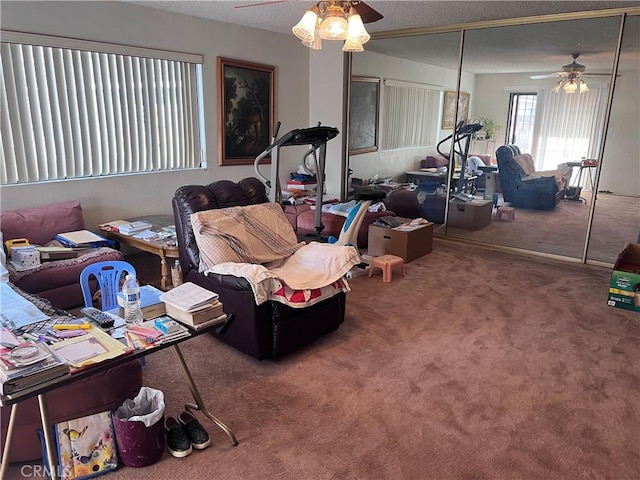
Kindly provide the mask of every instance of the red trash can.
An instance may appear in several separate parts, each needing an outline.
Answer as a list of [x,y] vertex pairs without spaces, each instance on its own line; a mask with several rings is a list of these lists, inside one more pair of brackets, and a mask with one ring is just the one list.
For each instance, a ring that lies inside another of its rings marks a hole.
[[115,437],[120,460],[124,465],[135,468],[148,466],[158,461],[163,455],[165,448],[164,415],[164,397],[162,392],[148,387],[142,387],[138,395],[133,399],[128,399],[114,412],[113,419]]

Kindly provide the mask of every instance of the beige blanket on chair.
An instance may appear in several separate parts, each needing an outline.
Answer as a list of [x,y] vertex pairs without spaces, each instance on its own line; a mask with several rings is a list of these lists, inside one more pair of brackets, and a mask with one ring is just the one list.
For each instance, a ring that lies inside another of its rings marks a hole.
[[208,210],[194,213],[190,216],[195,237],[200,253],[200,263],[199,268],[201,272],[217,264],[228,262],[258,264],[270,262],[288,257],[305,244],[297,241],[295,232],[284,214],[281,206],[275,203],[269,203]]
[[[329,288],[329,297],[348,288],[348,283],[342,278],[349,270],[360,262],[360,256],[356,249],[350,246],[340,246],[316,242],[312,242],[298,249],[294,254],[283,260],[270,263],[266,265],[227,262],[218,264],[206,270],[206,274],[214,273],[234,276],[244,278],[250,283],[257,305],[269,300],[273,300],[288,304],[296,308],[302,308],[328,297],[315,297],[307,293],[314,290],[322,290],[339,282],[338,288]],[[295,304],[285,302],[279,292],[284,286],[292,291],[306,292],[311,301]]]

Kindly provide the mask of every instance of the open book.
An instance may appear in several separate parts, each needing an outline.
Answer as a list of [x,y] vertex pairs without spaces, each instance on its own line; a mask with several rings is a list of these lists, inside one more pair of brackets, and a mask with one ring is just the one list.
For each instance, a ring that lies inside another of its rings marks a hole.
[[186,282],[164,293],[160,296],[160,300],[182,311],[192,313],[210,306],[218,299],[218,294],[210,291],[191,282]]

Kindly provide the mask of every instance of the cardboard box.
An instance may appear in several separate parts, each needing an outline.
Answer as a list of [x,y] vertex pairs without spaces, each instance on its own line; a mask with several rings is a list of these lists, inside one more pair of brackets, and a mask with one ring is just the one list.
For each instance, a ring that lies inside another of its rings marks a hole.
[[[409,231],[403,231],[370,225],[369,229],[368,244],[368,255],[375,257],[387,254],[397,255],[403,258],[405,263],[410,262],[432,251],[434,223],[428,223],[415,230]],[[408,222],[411,219],[402,219]]]
[[466,202],[454,199],[449,203],[448,226],[472,230],[479,230],[491,224],[492,218],[493,202],[490,200],[473,200]]
[[633,311],[640,312],[640,243],[629,243],[619,255],[612,272],[608,298],[608,305]]

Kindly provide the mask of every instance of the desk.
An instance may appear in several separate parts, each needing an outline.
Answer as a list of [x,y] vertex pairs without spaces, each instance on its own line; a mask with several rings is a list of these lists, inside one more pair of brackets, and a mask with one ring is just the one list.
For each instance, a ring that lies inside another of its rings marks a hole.
[[595,180],[590,169],[597,169],[597,162],[592,161],[584,162],[567,162],[568,167],[579,167],[575,182],[573,180],[573,175],[568,185],[575,188],[575,193],[572,197],[568,198],[572,200],[579,200],[587,203],[586,199],[580,196],[583,180],[583,173],[586,169],[589,180],[589,184],[591,187],[592,194],[595,194]]
[[[447,172],[431,172],[419,170],[417,171],[406,171],[405,174],[407,182],[416,181],[416,183],[436,184],[441,185],[446,184],[447,180]],[[464,176],[465,187],[465,191],[473,190],[474,182],[478,176]],[[460,180],[460,173],[456,172],[453,176],[453,180],[456,181]]]
[[[161,289],[166,290],[171,286],[171,282],[166,258],[175,259],[179,258],[178,248],[176,244],[168,244],[166,240],[151,241],[135,238],[134,236],[121,234],[116,230],[111,231],[105,231],[104,235],[108,238],[142,251],[148,252],[160,257],[161,261]],[[170,215],[154,215],[128,219],[126,221],[146,220],[152,224],[151,230],[157,230],[174,224],[174,218]]]
[[[170,347],[174,353],[195,402],[185,404],[185,410],[199,410],[227,434],[233,446],[238,445],[238,441],[231,429],[209,412],[199,392],[183,356],[178,344],[202,334],[216,327],[216,324],[198,331],[190,330],[190,336],[140,351],[136,351],[131,354],[118,357],[73,373],[6,396],[0,396],[0,406],[11,406],[11,410],[3,452],[2,464],[0,466],[0,479],[5,478],[8,465],[8,458],[17,410],[22,401],[37,396],[45,440],[47,461],[50,466],[58,465],[55,441],[48,416],[46,393],[53,390],[130,361]],[[58,477],[56,468],[51,468],[51,479],[56,480]]]

